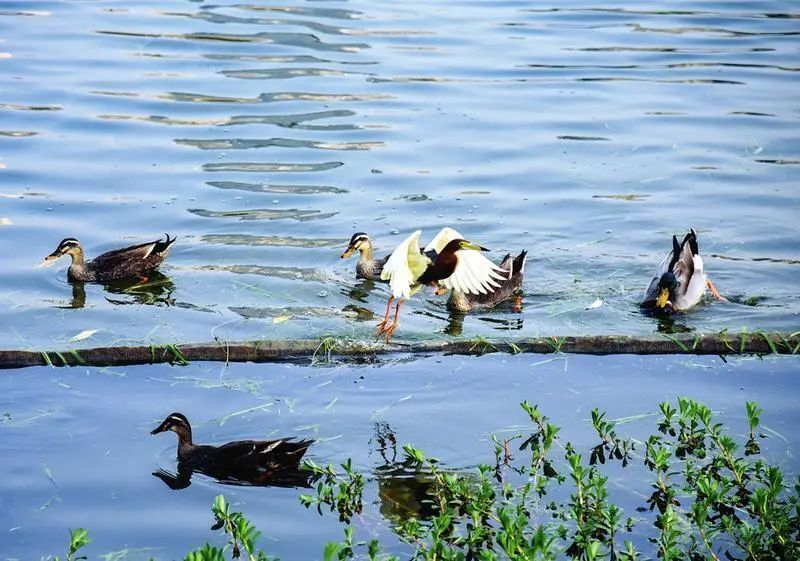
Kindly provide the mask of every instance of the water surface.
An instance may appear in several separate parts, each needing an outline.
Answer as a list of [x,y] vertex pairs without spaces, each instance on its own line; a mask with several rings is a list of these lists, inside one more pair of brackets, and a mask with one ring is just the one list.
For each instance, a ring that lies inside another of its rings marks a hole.
[[[0,347],[41,348],[65,342],[83,330],[100,330],[82,344],[336,335],[368,336],[388,294],[384,287],[355,283],[353,262],[338,257],[353,231],[367,231],[382,255],[417,227],[430,236],[446,224],[493,250],[492,258],[525,248],[530,252],[523,314],[502,311],[465,318],[449,318],[441,300],[425,294],[407,308],[398,337],[652,332],[658,326],[636,312],[636,303],[674,234],[697,228],[708,272],[732,303],[707,305],[679,321],[683,329],[796,329],[798,310],[798,116],[798,14],[794,2],[683,2],[679,11],[661,2],[528,4],[517,2],[281,2],[274,4],[165,0],[153,1],[5,1],[0,12],[0,243],[4,255],[0,289]],[[65,265],[44,272],[32,268],[67,235],[81,239],[89,255],[158,236],[165,231],[179,238],[157,285],[114,292],[92,284],[77,294],[65,281]],[[604,306],[586,310],[598,298]]]
[[[494,463],[492,434],[504,439],[529,430],[527,416],[517,405],[526,398],[561,428],[562,444],[569,440],[586,459],[597,440],[589,420],[593,406],[607,411],[608,419],[618,419],[617,435],[640,441],[630,468],[606,467],[612,501],[625,509],[625,517],[646,518],[652,515],[635,511],[645,505],[654,476],[643,467],[643,440],[656,431],[659,401],[685,396],[707,403],[740,444],[749,431],[743,402],[754,400],[764,409],[762,451],[768,460],[784,469],[788,480],[799,472],[796,359],[788,358],[722,360],[716,357],[536,356],[430,357],[412,362],[402,354],[373,365],[324,364],[313,366],[196,363],[186,367],[152,366],[106,369],[55,369],[43,367],[4,372],[0,384],[0,559],[35,559],[64,550],[68,528],[83,526],[91,531],[90,558],[128,548],[126,560],[175,559],[208,540],[220,543],[209,529],[213,497],[222,493],[259,526],[265,551],[285,559],[321,559],[324,542],[344,539],[337,516],[304,509],[297,496],[310,490],[273,487],[232,487],[194,473],[189,487],[175,492],[151,474],[159,469],[174,472],[176,440],[173,434],[148,434],[173,410],[183,411],[193,424],[197,442],[218,443],[245,438],[274,438],[292,435],[317,439],[307,456],[320,464],[353,458],[356,469],[367,476],[363,514],[353,520],[357,538],[376,537],[399,555],[409,551],[392,533],[399,516],[426,516],[424,479],[401,469],[402,445],[409,443],[440,459],[444,469],[473,472],[479,463]],[[551,486],[548,500],[568,498],[569,486]],[[651,548],[639,529],[622,539],[633,539],[640,549]],[[555,468],[566,469],[561,446],[552,451]],[[550,513],[536,511],[538,522],[551,522]]]

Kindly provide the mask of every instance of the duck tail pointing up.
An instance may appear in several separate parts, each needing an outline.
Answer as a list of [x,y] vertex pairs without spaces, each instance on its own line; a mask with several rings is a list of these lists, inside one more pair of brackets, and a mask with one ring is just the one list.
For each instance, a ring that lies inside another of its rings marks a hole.
[[522,250],[519,254],[514,260],[514,264],[513,268],[514,274],[523,274],[524,270],[527,259],[527,250]]
[[308,448],[316,441],[312,440],[300,440],[295,442],[287,442],[284,444],[291,446],[289,454],[292,454],[293,460],[299,463],[308,450]]
[[169,249],[172,244],[176,241],[177,237],[170,238],[169,234],[165,233],[165,237],[166,237],[165,241],[158,240],[154,248],[153,253],[160,253],[164,252]]

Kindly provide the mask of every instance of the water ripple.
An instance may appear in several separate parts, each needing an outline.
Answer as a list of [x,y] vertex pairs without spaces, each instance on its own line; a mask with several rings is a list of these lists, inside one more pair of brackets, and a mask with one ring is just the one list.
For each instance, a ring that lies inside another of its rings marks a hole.
[[305,194],[343,194],[348,192],[347,190],[332,186],[310,185],[274,184],[268,183],[255,183],[231,181],[208,181],[207,185],[221,189],[241,190],[249,192],[270,193]]
[[323,119],[354,116],[354,112],[347,110],[326,110],[315,112],[298,114],[278,115],[245,115],[214,119],[183,119],[154,115],[147,116],[131,115],[108,114],[98,115],[99,119],[114,120],[135,120],[159,124],[193,126],[226,126],[256,124],[271,124],[283,127],[310,130],[352,130],[360,127],[350,124],[326,125],[303,125],[302,123]]
[[111,30],[96,30],[97,34],[124,37],[177,39],[181,40],[236,43],[267,43],[306,48],[320,51],[357,52],[370,47],[365,43],[327,43],[312,34],[292,33],[274,33],[264,32],[252,34],[243,34],[200,32],[181,34],[169,34]]
[[335,216],[339,212],[334,212],[324,213],[318,210],[284,209],[254,209],[227,211],[218,211],[196,208],[189,208],[188,212],[200,216],[210,218],[234,218],[245,221],[254,220],[279,220],[290,219],[303,222],[307,221],[322,220]]
[[251,162],[228,162],[224,163],[209,163],[202,166],[203,171],[217,172],[222,171],[247,172],[318,172],[333,169],[344,165],[343,162],[301,163],[273,163]]
[[240,150],[270,147],[297,148],[307,148],[338,151],[369,150],[383,146],[383,142],[328,142],[282,138],[256,139],[241,139],[237,138],[229,139],[174,139],[177,144],[191,146],[205,150],[216,150],[227,149]]
[[336,247],[342,245],[342,239],[310,238],[297,238],[289,236],[261,236],[242,234],[209,234],[201,236],[201,241],[211,244],[255,246],[296,247],[305,248]]
[[296,68],[286,67],[288,68],[266,69],[224,70],[219,72],[227,77],[241,79],[285,79],[321,76],[340,76],[363,75],[372,75],[367,73],[354,72],[335,70],[320,68]]

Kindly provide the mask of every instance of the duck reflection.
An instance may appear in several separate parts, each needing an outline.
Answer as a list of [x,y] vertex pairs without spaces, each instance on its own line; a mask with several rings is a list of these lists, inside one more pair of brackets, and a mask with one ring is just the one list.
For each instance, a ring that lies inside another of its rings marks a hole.
[[670,334],[689,333],[694,329],[682,323],[675,321],[677,316],[673,315],[670,316],[654,316],[657,322],[657,331],[660,333]]
[[[105,297],[108,302],[118,305],[130,305],[135,304],[148,305],[175,306],[176,304],[173,294],[175,286],[171,278],[158,271],[151,271],[144,277],[135,277],[115,280],[103,284],[104,289],[109,293],[124,296],[128,298],[119,298]],[[69,308],[78,309],[85,307],[87,298],[86,293],[86,282],[71,282],[72,298],[68,306]]]
[[218,482],[226,485],[295,488],[310,488],[310,472],[301,471],[298,467],[286,468],[274,472],[248,471],[229,472],[231,471],[218,472],[211,470],[194,468],[179,460],[176,474],[161,468],[151,474],[159,479],[172,490],[181,490],[190,486],[192,476],[195,472],[203,474],[213,478]]
[[112,303],[122,305],[132,304],[174,306],[176,301],[173,296],[175,286],[171,278],[158,271],[152,271],[146,277],[123,279],[104,284],[104,289],[110,293],[126,296],[130,299],[113,299],[106,296],[106,300]]
[[376,285],[374,280],[368,279],[360,281],[353,286],[342,290],[342,293],[350,299],[363,304],[367,304],[367,299],[370,293],[374,290]]
[[386,519],[396,524],[411,518],[422,520],[428,520],[438,513],[433,498],[434,479],[431,474],[420,470],[414,461],[407,458],[397,461],[397,439],[389,424],[381,422],[376,424],[374,441],[377,445],[377,450],[384,462],[373,471],[378,484],[378,494],[380,502],[380,512]]
[[374,290],[376,285],[374,280],[369,279],[365,279],[360,281],[351,287],[343,287],[340,293],[356,303],[347,304],[342,308],[342,312],[358,321],[369,321],[375,318],[375,313],[368,308],[360,304],[366,304],[369,294]]
[[[492,324],[494,329],[501,330],[521,330],[524,325],[524,319],[521,317],[508,318],[483,316],[476,318],[480,321],[487,323]],[[443,330],[445,334],[453,336],[458,336],[462,335],[464,323],[467,314],[463,312],[451,311],[447,320],[447,324]],[[516,308],[509,311],[517,312]]]

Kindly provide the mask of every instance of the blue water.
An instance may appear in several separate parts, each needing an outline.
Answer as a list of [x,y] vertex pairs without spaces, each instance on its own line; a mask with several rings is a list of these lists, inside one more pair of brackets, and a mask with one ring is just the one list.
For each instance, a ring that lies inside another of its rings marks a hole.
[[[440,298],[421,292],[405,308],[396,338],[498,337],[569,334],[647,334],[666,327],[637,312],[638,299],[675,235],[696,228],[708,274],[730,303],[708,302],[665,328],[710,331],[798,330],[800,129],[797,99],[800,16],[795,2],[641,2],[540,4],[510,1],[346,2],[44,1],[0,1],[0,348],[64,349],[88,345],[304,337],[370,338],[388,295],[386,287],[355,281],[355,262],[338,259],[353,231],[367,231],[381,256],[417,227],[428,237],[447,224],[492,250],[491,257],[528,249],[524,309],[451,317]],[[684,395],[707,402],[740,438],[746,431],[744,401],[758,401],[770,436],[762,445],[770,460],[797,474],[796,361],[670,357],[493,357],[431,357],[411,363],[399,356],[374,366],[219,365],[6,371],[0,383],[0,559],[31,559],[63,552],[68,527],[86,526],[94,539],[89,558],[130,548],[125,559],[174,559],[210,538],[210,501],[222,491],[264,531],[266,550],[285,559],[320,558],[323,542],[344,537],[338,521],[301,507],[296,489],[229,487],[198,475],[184,491],[172,491],[150,473],[175,468],[173,436],[148,434],[173,409],[187,413],[201,442],[292,435],[318,439],[309,454],[318,464],[351,458],[369,479],[357,533],[379,538],[403,554],[390,528],[396,512],[385,497],[414,494],[378,449],[382,433],[437,455],[449,469],[468,469],[493,459],[490,437],[517,431],[526,422],[519,401],[537,402],[579,450],[594,443],[588,420],[591,407],[605,408],[612,419],[651,414],[659,401]],[[80,238],[89,255],[155,238],[166,231],[179,239],[159,275],[127,284],[70,286],[65,262],[46,270],[33,268],[67,236]],[[633,515],[650,480],[639,465],[610,479],[614,499]],[[653,416],[620,424],[619,433],[642,438],[655,428]]]
[[[285,559],[321,559],[324,543],[345,538],[336,516],[303,507],[298,496],[310,490],[267,487],[232,487],[195,474],[189,487],[175,492],[150,474],[160,468],[175,472],[175,435],[149,433],[173,410],[183,411],[193,424],[196,442],[219,443],[242,438],[273,438],[292,435],[317,439],[307,456],[321,465],[352,458],[356,469],[367,476],[363,513],[353,520],[356,539],[378,538],[394,553],[409,552],[392,533],[398,511],[413,516],[420,486],[398,467],[406,442],[441,460],[443,469],[473,471],[478,463],[494,464],[492,434],[502,438],[529,431],[529,420],[518,404],[526,398],[559,426],[562,445],[568,441],[586,458],[597,441],[589,420],[593,406],[606,411],[609,419],[618,419],[617,436],[640,441],[630,467],[606,466],[612,500],[637,520],[651,515],[636,512],[650,494],[653,475],[643,467],[643,440],[656,431],[659,402],[685,396],[705,402],[740,444],[748,433],[744,401],[756,401],[762,408],[762,453],[790,477],[800,471],[798,459],[797,361],[793,358],[731,359],[726,363],[716,357],[559,356],[555,357],[488,355],[481,357],[431,357],[409,362],[402,356],[371,366],[326,365],[315,367],[244,364],[193,364],[187,367],[147,366],[107,369],[53,369],[44,367],[5,372],[0,383],[0,559],[33,559],[64,551],[68,528],[83,526],[91,531],[90,559],[126,548],[135,549],[124,560],[182,559],[185,552],[207,541],[222,543],[210,530],[212,499],[221,492],[265,533],[261,543],[267,552]],[[640,532],[650,524],[644,519],[633,534],[619,537],[634,540],[640,549],[650,548]],[[561,445],[552,451],[555,469],[566,470]],[[552,487],[548,500],[564,499],[571,486]],[[389,442],[381,455],[381,439],[391,433],[396,441],[395,451]],[[539,521],[552,521],[543,512]]]
[[[682,2],[679,10],[663,2],[529,4],[517,2],[281,2],[274,4],[172,1],[26,1],[0,4],[0,204],[0,347],[45,348],[138,341],[198,341],[268,337],[370,336],[388,294],[383,286],[363,288],[354,280],[354,263],[338,257],[353,231],[368,231],[382,255],[417,227],[430,236],[447,224],[492,250],[492,259],[525,248],[530,252],[522,314],[503,311],[450,319],[442,299],[424,293],[407,307],[396,337],[486,336],[653,332],[658,327],[635,307],[673,235],[696,227],[708,274],[731,303],[709,303],[679,320],[679,327],[700,332],[723,329],[798,329],[798,212],[798,13],[794,2]],[[51,270],[33,269],[64,237],[79,237],[89,256],[166,233],[179,236],[161,276],[147,288],[87,286],[76,293],[65,281],[66,262]],[[79,332],[96,330],[88,340],[70,342]]]

